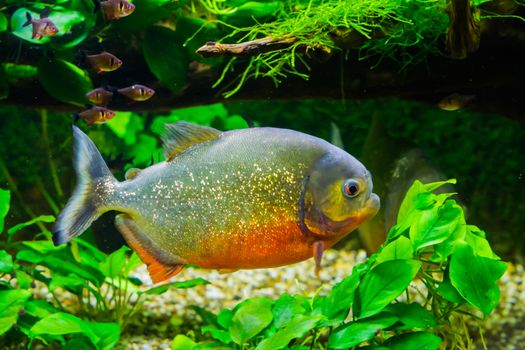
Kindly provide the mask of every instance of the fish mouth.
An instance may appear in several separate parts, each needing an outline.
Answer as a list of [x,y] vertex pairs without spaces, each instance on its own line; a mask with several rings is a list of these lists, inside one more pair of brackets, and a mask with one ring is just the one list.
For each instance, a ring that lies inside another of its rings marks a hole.
[[[322,229],[314,227],[310,227],[306,214],[304,198],[304,192],[305,188],[304,186],[299,203],[299,208],[298,212],[299,216],[299,226],[302,232],[305,236],[315,240],[320,239],[324,240],[328,239],[330,240],[335,239],[336,241],[357,228],[360,224],[376,215],[380,208],[380,199],[378,195],[372,192],[369,197],[361,208],[347,219],[340,221],[334,221],[329,219],[325,214],[318,210],[315,210],[315,216]],[[305,181],[306,183],[309,179],[307,177]]]

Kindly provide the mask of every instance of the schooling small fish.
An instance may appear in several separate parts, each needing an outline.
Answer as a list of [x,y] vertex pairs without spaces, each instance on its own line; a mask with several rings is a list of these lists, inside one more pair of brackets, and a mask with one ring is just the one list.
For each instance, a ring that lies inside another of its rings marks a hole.
[[475,95],[465,95],[457,93],[452,94],[447,96],[438,102],[438,107],[443,110],[450,111],[455,111],[460,109],[466,106],[470,102],[475,99]]
[[135,6],[130,2],[126,0],[107,0],[103,1],[99,0],[93,0],[95,5],[94,12],[95,12],[99,9],[101,9],[104,15],[107,20],[113,20],[113,19],[117,20],[121,18],[129,15],[134,12]]
[[122,61],[112,54],[105,51],[99,54],[89,55],[83,53],[84,59],[97,73],[101,74],[105,72],[110,72],[116,70],[122,66]]
[[54,36],[58,33],[58,29],[54,23],[49,19],[50,7],[46,7],[40,14],[40,19],[34,19],[29,12],[26,12],[27,21],[23,24],[23,28],[27,26],[32,25],[32,39],[36,39],[40,40],[45,37]]
[[119,89],[117,91],[121,94],[135,101],[145,101],[149,99],[155,94],[155,90],[152,89],[143,85],[135,84],[128,87]]
[[106,108],[98,106],[94,106],[90,108],[74,115],[77,120],[82,119],[89,125],[98,124],[102,124],[114,118],[115,116],[115,112]]
[[62,244],[81,234],[103,213],[113,210],[120,212],[115,224],[127,242],[147,265],[152,280],[156,283],[175,275],[188,263],[209,269],[230,270],[274,267],[298,262],[314,256],[318,268],[324,250],[329,248],[366,220],[376,214],[380,206],[379,197],[372,192],[372,180],[369,171],[356,159],[344,151],[321,139],[292,130],[260,127],[222,132],[213,128],[182,122],[166,125],[166,133],[163,137],[165,161],[141,170],[133,169],[123,182],[116,181],[93,142],[77,127],[73,125],[74,145],[74,165],[78,178],[77,188],[58,218],[53,230],[53,240],[56,245]]
[[107,106],[107,104],[111,101],[113,94],[111,91],[109,91],[102,87],[89,91],[86,95],[89,101],[98,106]]

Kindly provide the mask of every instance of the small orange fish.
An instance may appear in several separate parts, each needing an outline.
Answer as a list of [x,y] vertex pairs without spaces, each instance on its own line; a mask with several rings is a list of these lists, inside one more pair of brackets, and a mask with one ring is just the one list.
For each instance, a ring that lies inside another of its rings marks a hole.
[[111,101],[113,94],[111,91],[109,91],[102,87],[93,90],[89,92],[85,95],[88,99],[91,102],[98,106],[107,106],[107,104]]
[[155,90],[152,89],[143,85],[135,84],[128,87],[119,89],[117,90],[120,94],[125,96],[135,101],[145,101],[151,98],[155,94]]
[[85,55],[85,61],[89,63],[94,70],[99,74],[106,72],[110,72],[116,70],[122,66],[122,61],[112,54],[104,51],[103,53],[92,55]]
[[103,1],[99,0],[93,0],[95,5],[94,12],[95,12],[99,9],[101,9],[104,15],[107,20],[117,20],[121,18],[129,15],[134,12],[135,6],[130,2],[126,0],[107,0]]
[[106,108],[98,106],[94,106],[90,108],[79,113],[75,114],[75,121],[81,118],[89,125],[98,124],[102,124],[114,118],[115,116],[115,112]]
[[55,36],[59,31],[55,24],[49,19],[50,8],[48,7],[43,10],[40,15],[40,19],[34,19],[29,12],[26,12],[27,21],[23,25],[23,27],[29,26],[31,23],[32,27],[32,39],[36,39],[40,40],[44,37]]

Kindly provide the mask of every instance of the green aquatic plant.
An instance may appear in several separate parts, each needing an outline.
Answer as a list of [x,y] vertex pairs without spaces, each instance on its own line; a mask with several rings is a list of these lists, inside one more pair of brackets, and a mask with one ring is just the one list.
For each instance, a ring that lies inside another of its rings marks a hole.
[[[88,242],[79,239],[72,241],[70,245],[55,247],[51,240],[51,233],[45,230],[36,235],[32,241],[20,241],[15,239],[16,233],[36,223],[49,223],[55,220],[54,216],[44,215],[4,230],[4,219],[9,210],[10,192],[0,189],[0,234],[5,231],[0,244],[0,336],[5,336],[6,340],[25,335],[31,344],[36,339],[46,344],[57,342],[70,349],[78,348],[79,344],[90,344],[97,349],[111,349],[119,339],[120,334],[142,309],[143,301],[146,297],[162,294],[170,288],[189,288],[209,282],[200,278],[184,281],[179,281],[149,288],[145,287],[138,288],[144,283],[133,276],[132,271],[141,263],[136,254],[129,254],[130,249],[125,246],[107,255]],[[51,302],[37,298],[33,290],[37,287],[35,281],[43,284],[45,292],[51,296]],[[63,302],[69,293],[75,302],[67,305]]]
[[[454,180],[426,184],[416,181],[408,191],[398,213],[397,223],[391,230],[380,251],[354,267],[351,274],[338,283],[325,295],[315,295],[310,298],[285,294],[274,300],[267,298],[254,298],[245,300],[232,309],[223,309],[217,315],[201,312],[206,324],[201,330],[202,336],[177,335],[172,344],[172,350],[187,350],[208,348],[272,350],[285,349],[346,349],[350,348],[385,349],[413,349],[462,348],[471,335],[462,332],[465,327],[465,317],[480,319],[489,315],[497,305],[499,298],[498,280],[506,270],[506,264],[493,253],[483,231],[474,226],[466,224],[463,209],[451,197],[454,193],[432,193],[438,188]],[[421,281],[425,288],[417,288],[410,283],[415,280]],[[415,300],[411,299],[412,291],[419,295]]]
[[[266,38],[277,40],[288,40],[288,45],[268,52],[256,52],[241,73],[234,88],[224,94],[228,98],[239,90],[247,79],[265,77],[271,78],[276,85],[289,76],[297,76],[308,80],[309,58],[325,59],[334,53],[344,51],[348,54],[350,49],[357,49],[362,59],[373,56],[381,58],[385,56],[393,57],[401,61],[403,66],[417,63],[431,53],[439,53],[438,38],[446,33],[448,28],[448,18],[445,12],[446,2],[439,0],[396,1],[388,0],[359,1],[329,0],[317,1],[272,2],[236,2],[240,5],[231,5],[230,13],[223,15],[218,11],[220,23],[232,31],[220,40],[241,43]],[[238,61],[238,57],[232,57],[227,63],[216,85],[220,84]],[[222,5],[223,1],[213,1]],[[239,24],[251,24],[243,26]]]

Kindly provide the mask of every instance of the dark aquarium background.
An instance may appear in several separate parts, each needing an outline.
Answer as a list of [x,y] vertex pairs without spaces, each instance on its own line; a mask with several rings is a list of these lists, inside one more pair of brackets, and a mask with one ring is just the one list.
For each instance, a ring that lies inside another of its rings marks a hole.
[[[13,349],[297,349],[415,349],[415,344],[424,344],[426,349],[520,349],[525,329],[523,270],[525,247],[525,120],[523,91],[525,50],[525,12],[522,2],[509,0],[363,0],[261,1],[229,0],[134,0],[135,11],[115,21],[110,14],[120,14],[127,0],[105,0],[101,8],[90,0],[42,1],[0,0],[0,348]],[[344,238],[326,256],[321,276],[314,276],[312,261],[278,269],[240,271],[225,276],[192,266],[163,286],[153,286],[140,259],[127,246],[114,226],[114,212],[103,215],[85,234],[66,246],[54,247],[50,239],[52,224],[72,193],[77,180],[72,165],[72,123],[78,125],[93,141],[119,181],[130,168],[143,168],[164,161],[161,138],[165,124],[183,121],[225,130],[255,127],[276,127],[296,130],[325,139],[358,158],[372,173],[375,191],[382,200],[378,215]],[[94,108],[86,93],[101,86],[114,94],[107,107],[116,117],[90,126],[78,113]],[[118,69],[98,74],[85,56],[109,51],[124,62]],[[156,90],[146,101],[134,101],[116,90],[138,83]],[[32,39],[37,21],[47,18],[57,25],[59,33]],[[419,217],[406,214],[408,206],[415,212],[436,209],[434,224],[423,227]],[[416,187],[414,180],[429,183],[457,179],[439,186]],[[415,245],[416,226],[424,231],[425,245]],[[28,12],[34,21],[24,27]],[[447,201],[439,193],[454,193]],[[49,17],[39,17],[49,7]],[[387,280],[399,272],[394,282]]]

